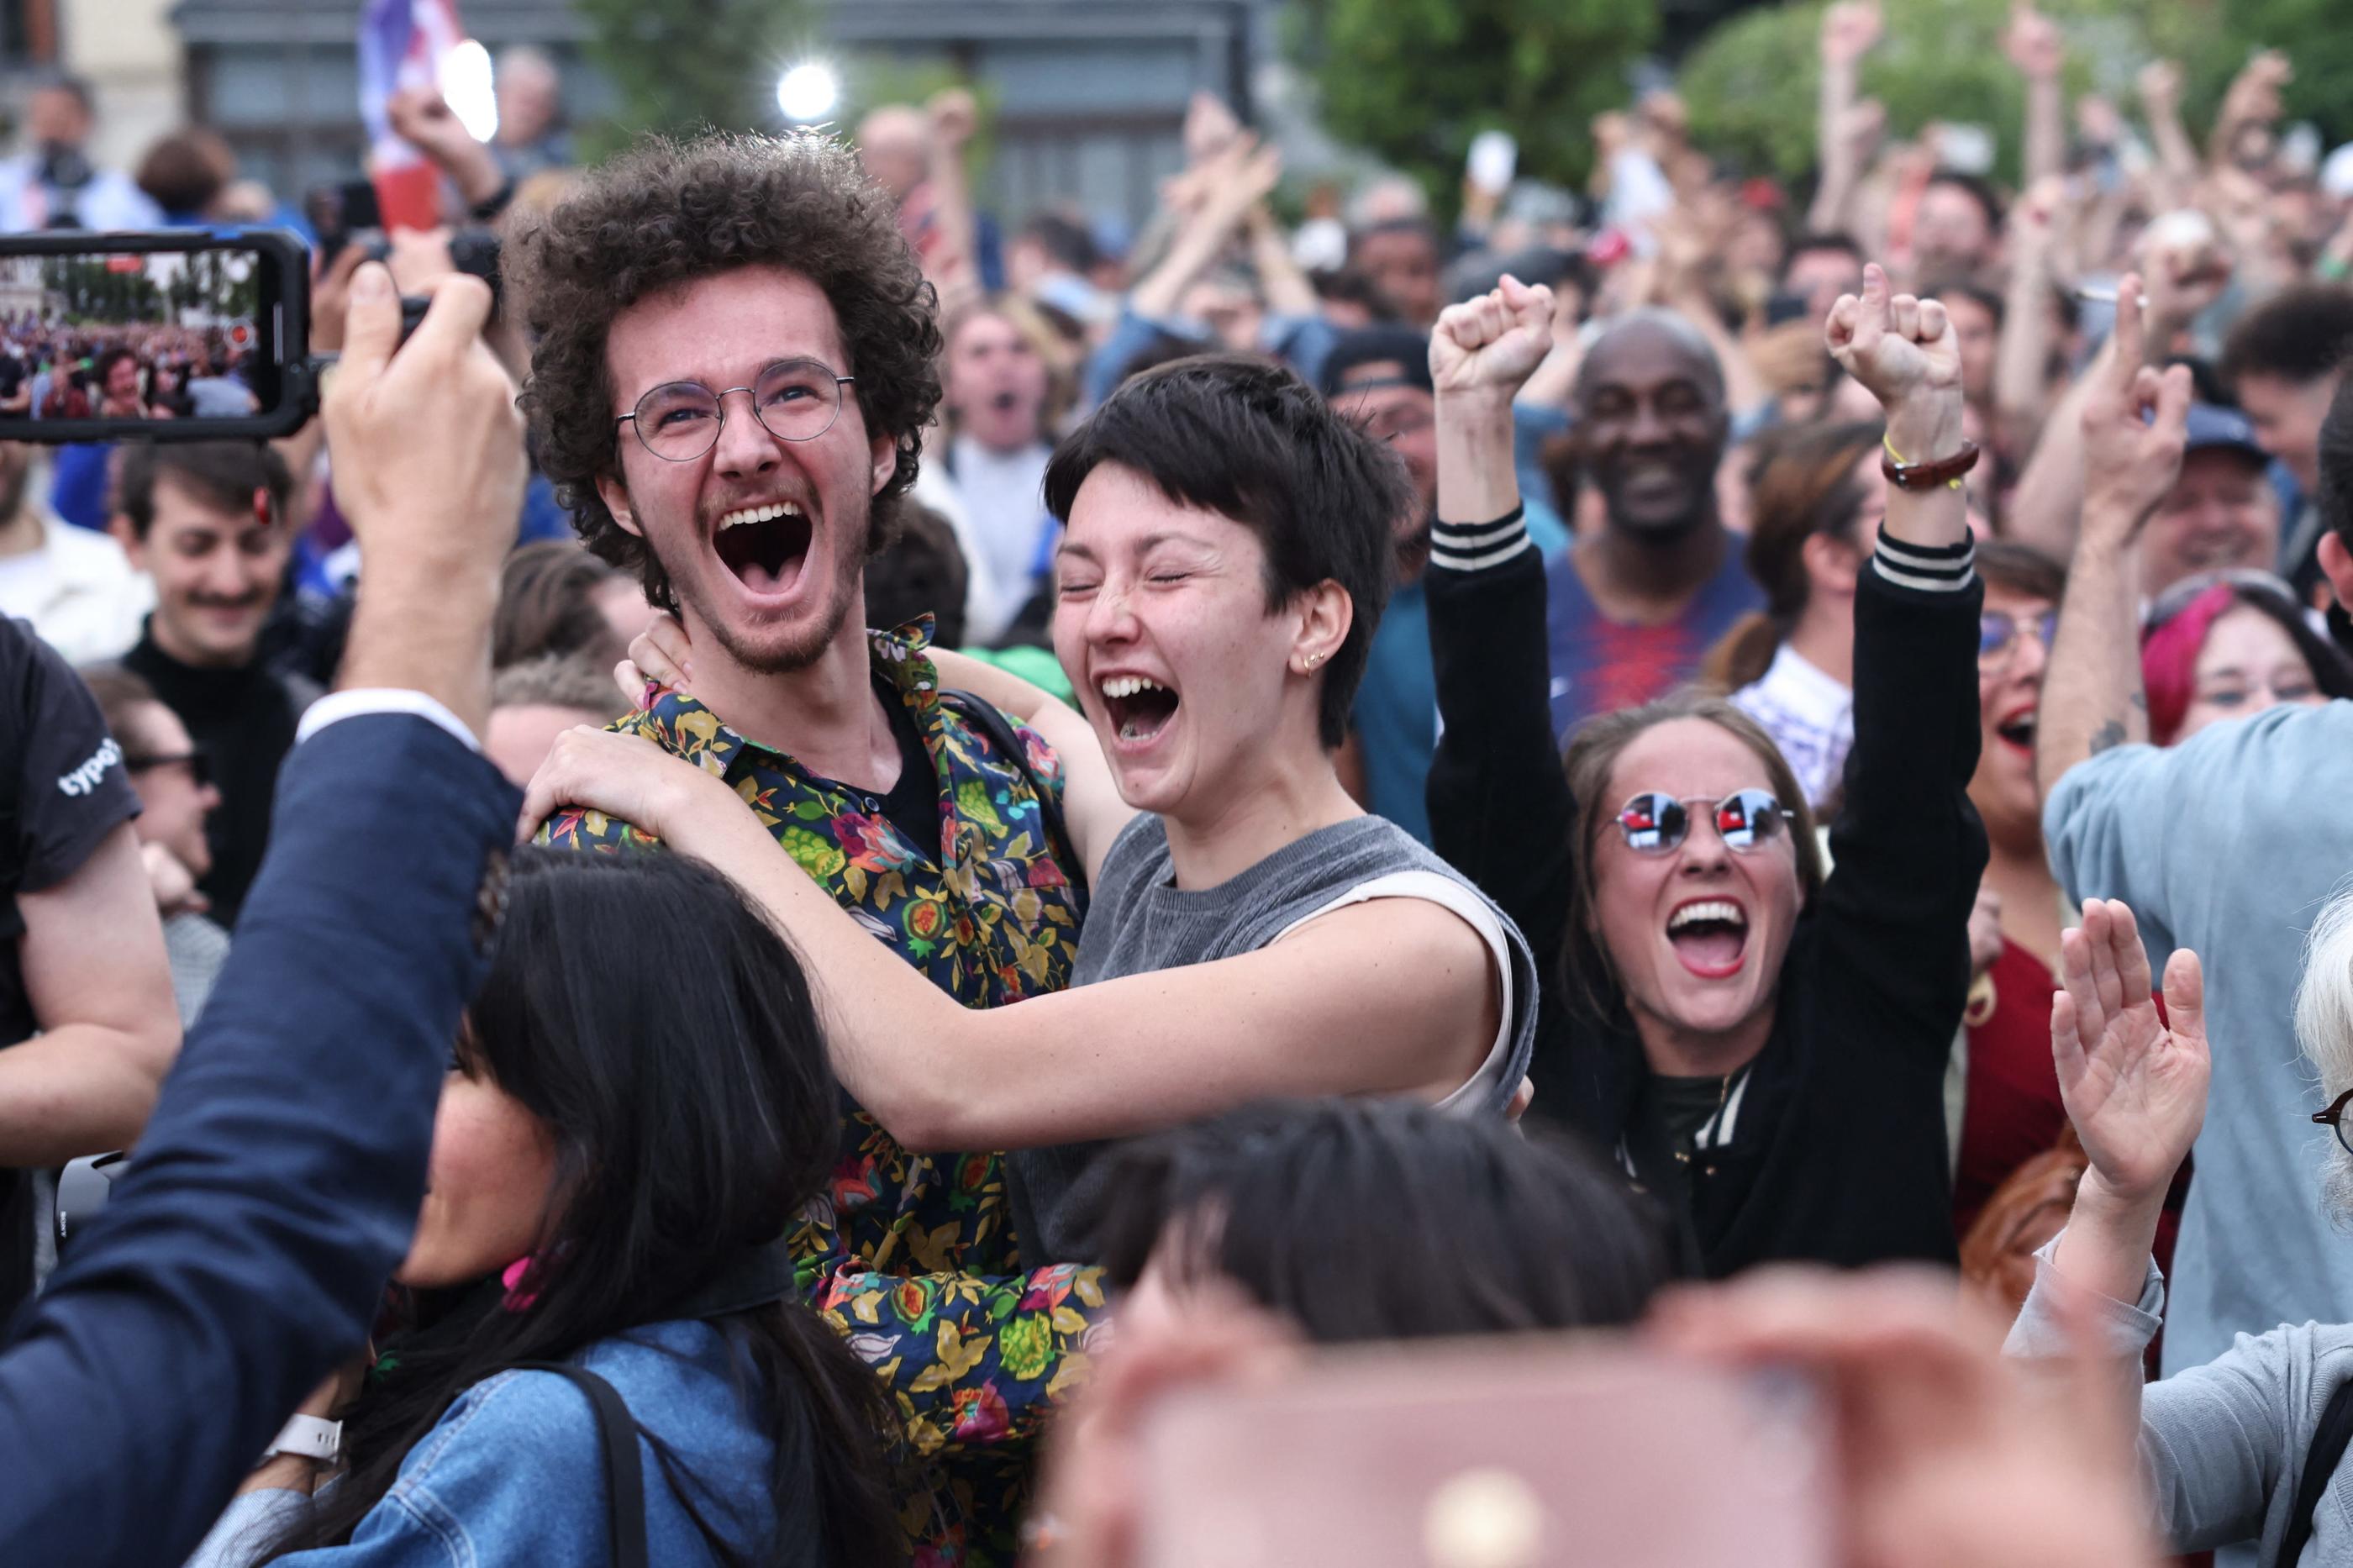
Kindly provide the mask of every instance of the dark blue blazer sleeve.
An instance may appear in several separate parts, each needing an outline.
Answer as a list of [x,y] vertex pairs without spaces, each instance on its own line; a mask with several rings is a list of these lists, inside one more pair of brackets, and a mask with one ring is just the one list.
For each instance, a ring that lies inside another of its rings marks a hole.
[[481,974],[475,921],[486,871],[512,839],[520,798],[487,762],[427,721],[386,713],[332,723],[295,749],[281,775],[272,843],[208,1006],[188,1038],[129,1169],[0,1353],[0,1563],[174,1564],[194,1548],[286,1415],[364,1338],[388,1274],[405,1253],[417,1214],[438,1088],[460,1015]]

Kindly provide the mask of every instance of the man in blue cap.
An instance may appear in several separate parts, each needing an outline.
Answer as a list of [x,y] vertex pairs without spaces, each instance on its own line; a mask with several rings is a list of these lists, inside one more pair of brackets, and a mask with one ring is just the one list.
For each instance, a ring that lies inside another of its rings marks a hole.
[[2152,598],[2183,578],[2225,569],[2273,570],[2280,549],[2281,516],[2277,493],[2265,479],[2271,460],[2246,417],[2236,410],[2194,403],[2188,411],[2186,451],[2179,475],[2147,523],[2141,539],[2141,591]]

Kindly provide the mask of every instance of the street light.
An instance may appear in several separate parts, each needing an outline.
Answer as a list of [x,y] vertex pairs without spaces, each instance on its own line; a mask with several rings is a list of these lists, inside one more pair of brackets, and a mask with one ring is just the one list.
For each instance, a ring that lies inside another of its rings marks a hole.
[[811,123],[827,119],[833,111],[839,99],[839,83],[832,68],[821,62],[808,61],[791,67],[781,76],[776,91],[779,110],[787,120],[798,123]]

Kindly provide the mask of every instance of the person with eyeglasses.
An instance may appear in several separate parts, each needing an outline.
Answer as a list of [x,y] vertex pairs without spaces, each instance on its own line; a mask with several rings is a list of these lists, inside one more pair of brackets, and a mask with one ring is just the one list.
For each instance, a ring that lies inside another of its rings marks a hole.
[[184,1029],[199,1016],[229,949],[229,932],[209,915],[210,905],[197,886],[213,867],[206,822],[222,799],[212,778],[209,759],[177,716],[142,678],[117,664],[87,668],[80,672],[111,734],[123,752],[121,767],[137,798],[139,812],[134,826],[163,927],[175,998]]
[[1546,694],[1545,574],[1523,531],[1511,455],[1510,402],[1546,333],[1543,299],[1509,280],[1461,323],[1461,353],[1439,367],[1440,506],[1430,584],[1443,732],[1430,785],[1438,848],[1511,913],[1540,953],[1557,954],[1559,984],[1547,986],[1534,1074],[1540,1101],[1604,1146],[1674,1214],[1692,1265],[1714,1277],[1771,1260],[1954,1259],[1943,1080],[1971,974],[1968,927],[1988,848],[1966,790],[1979,752],[1975,656],[1982,596],[1958,479],[1977,455],[1963,437],[1958,344],[1940,305],[1896,294],[1875,265],[1860,297],[1843,296],[1825,325],[1830,350],[1886,410],[1887,513],[1855,586],[1855,738],[1827,878],[1810,810],[1789,766],[1757,723],[1728,701],[1692,689],[1590,721],[1557,757]]
[[[2324,1104],[2295,1056],[2290,1009],[2304,933],[2353,865],[2353,822],[2333,804],[2353,786],[2353,700],[2283,704],[2238,721],[2211,724],[2170,748],[2149,745],[2161,692],[2146,689],[2133,559],[2141,527],[2170,489],[2184,445],[2190,388],[2187,373],[2144,364],[2140,281],[2128,277],[2119,289],[2116,354],[2083,412],[2086,499],[2036,736],[2045,837],[2054,873],[2073,898],[2120,900],[2131,907],[2151,952],[2194,948],[2211,973],[2207,1011],[2220,1056],[2172,1264],[2161,1369],[2169,1373],[2214,1360],[2242,1332],[2260,1332],[2281,1321],[2337,1321],[2353,1300],[2353,1255],[2309,1190],[2309,1148],[2289,1131]],[[2323,431],[2320,491],[2329,510],[2318,558],[2341,595],[2353,595],[2353,397],[2340,395]]]
[[[2268,1568],[2346,1568],[2353,1560],[2353,1469],[2343,1462],[2353,1406],[2353,1305],[2340,1296],[2314,1318],[2246,1320],[2232,1338],[2177,1362],[2181,1302],[2151,1253],[2166,1194],[2195,1144],[2200,1160],[2192,1194],[2208,1184],[2205,1135],[2242,1044],[2230,1037],[2218,993],[2232,978],[2220,963],[2204,966],[2195,950],[2177,950],[2157,973],[2168,934],[2120,901],[2087,900],[2081,931],[2067,933],[2063,989],[2051,1012],[2051,1045],[2069,1111],[2089,1159],[2064,1229],[2038,1252],[2036,1277],[2004,1347],[2011,1358],[2059,1363],[2091,1355],[2135,1411],[2143,1504],[2169,1550],[2189,1553],[2253,1545],[2235,1558]],[[2301,974],[2276,1002],[2289,1011],[2302,1069],[2316,1070],[2326,1107],[2261,1128],[2266,1140],[2295,1153],[2297,1184],[2265,1194],[2274,1208],[2313,1206],[2344,1224],[2353,1213],[2353,897],[2339,893],[2320,910],[2308,939],[2284,944]],[[2144,1385],[2140,1358],[2161,1325],[2166,1331],[2168,1375]],[[2316,1124],[2330,1128],[2316,1190],[2312,1177]],[[2349,1245],[2341,1232],[2319,1240],[2340,1254]],[[2151,994],[2160,972],[2163,1013]]]
[[[863,575],[913,484],[941,389],[936,307],[887,195],[863,177],[851,151],[826,138],[712,138],[649,146],[593,170],[545,221],[512,238],[502,258],[510,300],[534,342],[526,404],[543,472],[566,494],[581,538],[680,619],[693,651],[690,668],[617,723],[721,777],[760,812],[766,846],[820,879],[871,940],[966,1007],[993,1007],[1057,991],[1068,983],[1085,904],[1083,866],[1045,826],[1060,814],[1064,760],[1017,715],[943,690],[979,689],[989,671],[934,654],[926,623],[870,630]],[[1059,1401],[1060,1373],[1107,1309],[1097,1274],[1030,1263],[1012,1225],[1003,1157],[990,1148],[911,1150],[859,1104],[845,1101],[835,1178],[797,1237],[807,1294],[889,1383],[916,1447],[944,1472],[939,1510],[917,1497],[918,1545],[961,1563],[1010,1562],[1030,1441]],[[613,850],[646,844],[645,823],[568,810],[538,835],[559,848]]]
[[2353,660],[2312,627],[2285,582],[2264,571],[2237,570],[2200,574],[2179,582],[2154,600],[2144,621],[2141,658],[2152,743],[2165,747],[2188,741],[2211,724],[2253,715],[2283,704],[2316,706],[2337,698],[2353,697]]
[[[1534,1033],[1537,968],[1519,933],[1458,871],[1345,793],[1334,760],[1395,563],[1393,520],[1409,512],[1413,490],[1395,454],[1288,370],[1249,355],[1197,356],[1132,378],[1061,443],[1047,473],[1045,500],[1065,529],[1057,554],[1055,648],[1079,691],[1077,713],[1032,690],[1018,702],[1071,766],[1066,824],[1090,878],[1088,919],[1070,987],[1005,1009],[963,1010],[879,951],[799,866],[761,850],[767,829],[722,782],[637,738],[576,731],[562,737],[528,792],[526,816],[567,801],[624,817],[736,878],[785,927],[831,998],[837,1069],[849,1091],[910,1147],[1008,1146],[1024,1255],[1072,1264],[1089,1258],[1089,1222],[1109,1194],[1105,1146],[1271,1096],[1348,1095],[1425,1100],[1449,1114],[1500,1120],[1520,1101]],[[638,646],[676,666],[694,654],[651,636]]]

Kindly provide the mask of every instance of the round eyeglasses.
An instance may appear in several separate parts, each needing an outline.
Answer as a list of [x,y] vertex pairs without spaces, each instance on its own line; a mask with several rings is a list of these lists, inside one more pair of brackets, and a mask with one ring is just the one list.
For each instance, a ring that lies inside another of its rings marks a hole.
[[1680,847],[1689,834],[1693,806],[1704,807],[1712,814],[1716,831],[1728,849],[1742,853],[1757,851],[1782,836],[1795,814],[1785,809],[1768,791],[1751,788],[1713,801],[1700,796],[1684,801],[1661,792],[1644,792],[1632,796],[1618,814],[1617,824],[1628,846],[1641,854],[1665,854]]
[[804,443],[826,434],[839,415],[844,388],[856,378],[836,374],[831,368],[813,359],[797,358],[770,364],[753,384],[715,392],[698,382],[676,382],[655,386],[641,397],[631,413],[617,416],[616,423],[633,423],[641,444],[656,457],[673,463],[697,460],[714,448],[726,417],[723,400],[735,391],[748,394],[754,416],[771,434],[783,440]]

